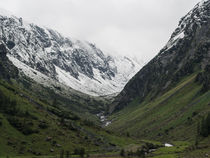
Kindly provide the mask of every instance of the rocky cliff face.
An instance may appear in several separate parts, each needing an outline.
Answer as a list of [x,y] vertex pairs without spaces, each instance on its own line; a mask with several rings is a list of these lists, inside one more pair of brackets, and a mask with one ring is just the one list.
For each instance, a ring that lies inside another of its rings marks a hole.
[[[154,58],[135,75],[128,83],[125,87],[123,91],[118,95],[113,103],[113,107],[114,107],[111,111],[115,110],[116,111],[122,108],[136,98],[141,103],[149,94],[153,99],[157,96],[162,94],[169,89],[184,77],[193,73],[201,71],[205,69],[208,70],[207,68],[210,62],[210,1],[204,0],[198,4],[185,16],[181,19],[177,28],[173,33],[170,39],[164,48],[160,51],[158,55]],[[202,74],[199,75],[202,76]]]
[[6,48],[6,46],[4,44],[0,43],[0,77],[6,80],[10,80],[12,78],[17,78],[18,76],[18,70],[9,60],[6,55],[8,51]]
[[10,14],[0,11],[0,35],[2,42],[6,45],[9,50],[8,57],[13,63],[17,67],[28,76],[41,83],[46,84],[49,82],[48,78],[52,79],[65,85],[82,92],[93,95],[106,95],[118,92],[120,92],[129,79],[140,69],[140,65],[131,59],[124,57],[105,54],[93,44],[85,41],[81,41],[66,37],[54,30],[25,22],[22,18],[18,18]]

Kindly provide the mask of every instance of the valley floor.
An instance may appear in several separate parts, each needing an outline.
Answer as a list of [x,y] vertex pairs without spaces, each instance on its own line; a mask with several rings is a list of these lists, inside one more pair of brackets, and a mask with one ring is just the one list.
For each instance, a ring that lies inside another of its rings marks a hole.
[[[121,154],[121,150],[120,152],[106,153],[99,153],[85,154],[84,157],[95,158],[119,158],[128,157],[133,158],[131,157],[148,158],[152,157],[155,158],[201,158],[210,157],[210,146],[207,144],[201,143],[200,145],[196,146],[188,142],[184,141],[176,141],[170,142],[174,145],[169,147],[168,145],[164,146],[163,145],[162,143],[154,141],[141,140],[139,144],[131,144],[124,147],[123,146],[124,155]],[[59,155],[39,156],[0,156],[0,158],[65,158],[69,158],[64,154],[62,157],[59,153]],[[149,143],[154,145],[155,146],[160,146],[156,149],[150,149],[150,152],[145,154],[144,156],[134,154],[138,149],[142,148],[142,147],[145,143]],[[70,157],[75,158],[81,157],[82,156],[74,155],[70,155]],[[209,140],[208,138],[204,141]],[[133,153],[134,155],[130,154]],[[162,146],[159,145],[161,144]]]

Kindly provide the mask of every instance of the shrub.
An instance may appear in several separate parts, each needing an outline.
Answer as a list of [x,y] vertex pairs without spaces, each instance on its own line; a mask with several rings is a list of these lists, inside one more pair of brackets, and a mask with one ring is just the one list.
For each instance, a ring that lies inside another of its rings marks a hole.
[[66,151],[66,158],[70,158],[70,152],[68,151]]
[[62,149],[60,154],[60,158],[64,158],[64,150]]
[[192,117],[196,116],[196,115],[199,113],[195,111],[192,113]]
[[40,131],[32,129],[30,126],[24,126],[22,130],[20,131],[25,135],[30,135],[34,133],[38,133]]
[[89,126],[95,126],[94,122],[91,121],[87,119],[85,120],[84,121],[84,125]]
[[144,158],[142,157],[145,157],[145,153],[144,150],[142,150],[138,149],[136,152],[136,156]]
[[84,157],[85,153],[85,149],[83,148],[80,149],[80,154],[78,154],[82,157]]
[[48,128],[48,124],[45,122],[40,122],[38,126],[40,127],[38,128],[44,129]]
[[85,153],[85,149],[83,148],[76,148],[74,151],[75,156],[76,155],[81,155],[79,156],[84,157]]
[[38,133],[40,131],[36,130],[35,130],[31,127],[33,126],[33,122],[25,120],[26,119],[22,120],[20,118],[16,117],[8,117],[7,119],[10,124],[15,128],[21,132],[25,135],[29,135],[34,133]]
[[130,133],[128,131],[126,134],[127,137],[130,137]]
[[124,149],[121,149],[120,154],[120,156],[124,157],[125,156],[125,152]]

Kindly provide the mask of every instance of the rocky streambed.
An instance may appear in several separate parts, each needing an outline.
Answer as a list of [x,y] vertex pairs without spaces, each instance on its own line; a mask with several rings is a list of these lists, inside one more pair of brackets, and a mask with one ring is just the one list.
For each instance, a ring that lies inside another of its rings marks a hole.
[[109,119],[108,121],[106,114],[105,116],[105,112],[101,112],[97,114],[98,119],[99,118],[102,125],[102,127],[106,127],[110,125],[112,123]]

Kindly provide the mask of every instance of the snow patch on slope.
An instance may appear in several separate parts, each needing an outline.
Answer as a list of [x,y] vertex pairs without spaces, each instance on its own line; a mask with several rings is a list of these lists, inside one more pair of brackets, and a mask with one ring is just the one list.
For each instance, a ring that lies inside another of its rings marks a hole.
[[166,46],[167,47],[166,51],[167,50],[171,48],[175,45],[176,45],[179,40],[184,38],[185,36],[184,31],[178,34],[174,37],[170,39]]
[[7,55],[8,59],[22,72],[27,76],[33,79],[39,83],[41,84],[48,85],[49,85],[50,81],[49,83],[50,80],[52,83],[52,79],[51,79],[45,75],[41,73],[40,72],[33,69],[27,65],[15,58],[12,55],[8,54]]

